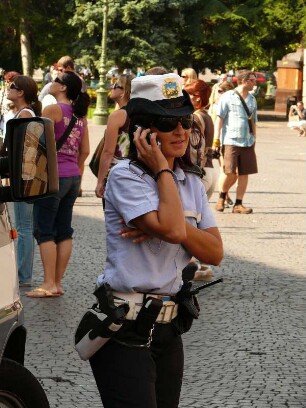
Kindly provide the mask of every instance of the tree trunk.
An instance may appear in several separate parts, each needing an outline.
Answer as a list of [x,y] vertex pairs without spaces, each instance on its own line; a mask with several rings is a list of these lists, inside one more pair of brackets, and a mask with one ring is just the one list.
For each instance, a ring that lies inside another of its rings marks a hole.
[[32,63],[32,57],[30,39],[30,35],[28,29],[27,24],[23,17],[21,17],[20,22],[20,36],[21,54],[21,58],[22,64],[23,74],[31,76],[33,72]]

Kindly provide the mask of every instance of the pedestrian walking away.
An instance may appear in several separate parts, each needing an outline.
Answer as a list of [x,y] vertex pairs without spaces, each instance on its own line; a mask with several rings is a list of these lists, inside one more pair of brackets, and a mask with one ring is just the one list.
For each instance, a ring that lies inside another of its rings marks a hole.
[[243,70],[238,73],[237,79],[238,87],[234,90],[227,91],[220,99],[217,108],[217,117],[215,122],[215,126],[213,146],[214,150],[219,151],[222,144],[223,167],[224,175],[222,188],[216,206],[217,211],[224,211],[226,197],[229,190],[237,180],[236,199],[232,212],[238,214],[249,214],[253,212],[253,208],[248,208],[243,205],[243,200],[248,184],[248,175],[257,173],[257,164],[255,150],[257,111],[256,99],[250,92],[256,82],[255,74],[251,71]]
[[[186,294],[183,290],[182,271],[194,256],[202,262],[217,265],[221,262],[223,255],[222,241],[207,199],[199,174],[192,164],[187,149],[192,123],[193,106],[187,93],[182,90],[182,79],[176,74],[142,76],[132,80],[131,100],[127,103],[127,112],[130,118],[129,136],[131,141],[129,158],[121,161],[111,169],[105,191],[105,214],[107,254],[106,266],[97,280],[98,289],[108,285],[113,290],[104,303],[111,302],[118,306],[128,304],[129,310],[122,326],[89,360],[105,408],[178,408],[183,372],[183,347],[181,334],[189,330],[195,315],[183,306]],[[122,226],[118,234],[120,222]]]

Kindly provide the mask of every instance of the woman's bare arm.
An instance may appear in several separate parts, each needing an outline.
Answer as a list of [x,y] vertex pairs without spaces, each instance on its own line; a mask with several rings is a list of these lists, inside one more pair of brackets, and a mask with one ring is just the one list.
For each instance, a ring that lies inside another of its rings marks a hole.
[[186,228],[187,234],[186,239],[181,242],[182,244],[189,253],[201,261],[213,265],[219,265],[223,257],[223,245],[221,236],[217,227],[213,227],[204,230],[196,228],[186,221]]
[[84,168],[84,163],[90,152],[89,138],[88,125],[87,120],[88,119],[84,118],[84,132],[79,148],[78,163],[79,169],[80,167],[81,174],[83,174]]
[[115,111],[108,118],[106,131],[104,137],[105,138],[104,143],[103,150],[100,159],[98,176],[97,185],[95,191],[97,197],[102,197],[104,194],[104,180],[107,175],[114,155],[119,134],[119,130],[124,124],[126,120],[126,111],[122,109]]

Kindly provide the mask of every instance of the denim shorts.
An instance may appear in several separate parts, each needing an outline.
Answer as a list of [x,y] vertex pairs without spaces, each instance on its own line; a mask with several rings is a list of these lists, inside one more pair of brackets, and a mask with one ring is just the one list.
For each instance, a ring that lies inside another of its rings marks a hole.
[[75,176],[71,177],[59,178],[59,191],[57,194],[35,201],[33,214],[34,218],[34,235],[38,244],[45,242],[52,241],[56,243],[69,239],[72,239],[73,231],[74,231],[71,225],[73,208],[75,201],[78,196],[81,180],[81,176]]

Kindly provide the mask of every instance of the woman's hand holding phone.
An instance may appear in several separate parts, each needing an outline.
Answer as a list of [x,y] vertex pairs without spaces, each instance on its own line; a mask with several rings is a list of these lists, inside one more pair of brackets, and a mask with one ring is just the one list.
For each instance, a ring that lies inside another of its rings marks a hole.
[[[147,133],[145,138],[147,143],[150,145],[151,145],[151,138],[152,134],[149,130],[149,133]],[[140,132],[141,132],[146,129],[143,128],[139,125],[135,125],[135,131],[136,133],[137,129],[141,129]],[[158,138],[156,138],[157,145],[160,145],[160,142]]]
[[144,129],[140,126],[136,125],[134,135],[134,142],[136,146],[138,154],[138,158],[146,164],[155,174],[162,169],[169,167],[168,163],[160,148],[160,142],[157,137],[157,133],[155,132],[151,133],[151,129]]

